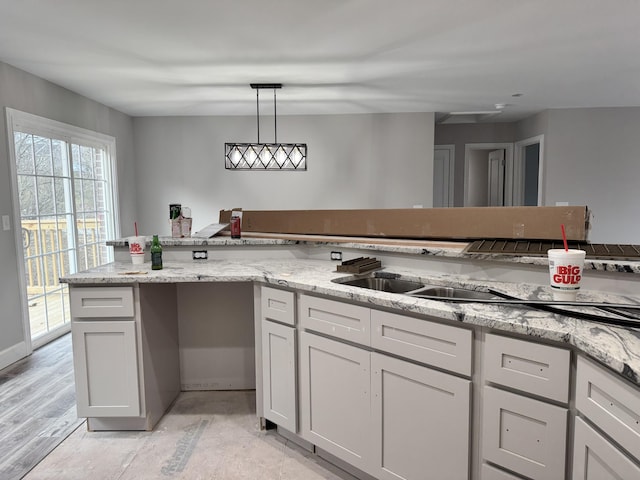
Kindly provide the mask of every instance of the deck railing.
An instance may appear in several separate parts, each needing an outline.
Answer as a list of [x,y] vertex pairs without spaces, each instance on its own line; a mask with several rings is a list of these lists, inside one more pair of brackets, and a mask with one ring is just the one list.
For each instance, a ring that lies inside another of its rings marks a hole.
[[[53,289],[59,288],[59,277],[67,275],[70,271],[70,247],[73,243],[69,241],[68,236],[73,234],[68,230],[66,219],[50,220],[21,220],[25,258],[25,270],[27,285],[27,294],[34,295]],[[88,264],[80,266],[85,268],[96,265],[99,261],[101,252],[98,244],[99,232],[99,225],[96,219],[77,220],[77,227],[81,235],[79,241],[82,252],[87,257],[80,262]]]

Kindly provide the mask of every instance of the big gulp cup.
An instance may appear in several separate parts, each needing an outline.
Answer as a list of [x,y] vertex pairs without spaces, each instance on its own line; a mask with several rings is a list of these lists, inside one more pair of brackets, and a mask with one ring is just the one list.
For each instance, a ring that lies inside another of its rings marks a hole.
[[548,254],[550,277],[550,284],[554,300],[559,301],[575,301],[581,282],[584,263],[586,253],[584,250],[572,249],[567,250],[563,249],[549,249]]
[[144,258],[145,242],[146,240],[144,236],[133,236],[128,238],[129,250],[133,264],[144,264]]

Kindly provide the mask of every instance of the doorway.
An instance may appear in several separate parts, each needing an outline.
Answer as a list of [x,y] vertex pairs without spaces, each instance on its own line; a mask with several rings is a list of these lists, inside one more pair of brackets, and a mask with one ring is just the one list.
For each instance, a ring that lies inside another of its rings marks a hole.
[[544,204],[543,191],[543,169],[544,135],[538,135],[515,143],[514,171],[513,198],[514,205],[533,206],[540,206]]
[[464,204],[465,207],[489,206],[507,206],[512,205],[513,185],[513,143],[478,143],[478,144],[465,144]]
[[434,145],[434,156],[433,161],[434,165],[433,180],[433,207],[454,207],[454,178],[455,156],[455,145]]

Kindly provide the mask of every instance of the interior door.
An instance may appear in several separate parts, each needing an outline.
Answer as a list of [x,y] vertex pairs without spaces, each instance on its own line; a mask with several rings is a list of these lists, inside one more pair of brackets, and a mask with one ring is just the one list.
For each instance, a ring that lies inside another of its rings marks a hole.
[[433,160],[434,164],[433,183],[433,207],[453,207],[453,164],[454,160],[453,151],[453,146],[436,146],[434,150],[434,155]]
[[500,150],[491,151],[488,155],[488,206],[505,206],[504,195],[505,160],[505,150],[499,149]]

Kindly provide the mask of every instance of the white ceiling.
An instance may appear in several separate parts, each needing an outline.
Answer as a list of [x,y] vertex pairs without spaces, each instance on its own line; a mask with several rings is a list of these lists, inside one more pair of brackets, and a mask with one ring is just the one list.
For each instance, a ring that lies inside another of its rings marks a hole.
[[[134,116],[179,115],[255,115],[255,91],[248,86],[252,82],[279,82],[285,85],[278,93],[278,114],[306,114],[494,110],[497,103],[511,104],[491,121],[513,120],[547,108],[640,106],[640,0],[54,0],[0,0],[0,60]],[[271,92],[261,91],[261,113],[269,113],[273,99]]]

